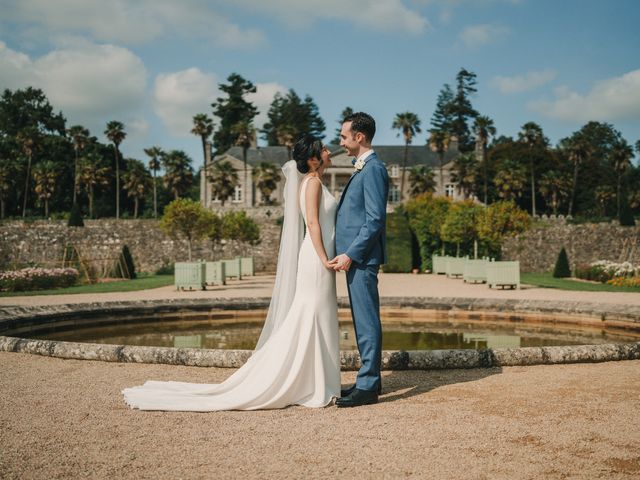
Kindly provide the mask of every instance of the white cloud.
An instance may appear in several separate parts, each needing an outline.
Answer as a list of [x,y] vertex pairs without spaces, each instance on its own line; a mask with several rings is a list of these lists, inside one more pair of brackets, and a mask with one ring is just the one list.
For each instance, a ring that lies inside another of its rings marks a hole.
[[182,36],[206,38],[219,46],[245,48],[253,48],[265,43],[264,35],[259,30],[242,28],[214,10],[208,2],[201,0],[184,0],[177,2],[170,0],[55,0],[8,0],[3,12],[4,21],[21,22],[36,26],[46,38],[61,32],[88,35],[99,42],[115,42],[123,44],[136,44],[148,42],[163,36]]
[[[212,115],[211,105],[217,97],[222,95],[218,87],[219,80],[215,73],[205,73],[196,68],[191,68],[182,71],[158,75],[155,81],[154,96],[154,109],[156,113],[162,120],[167,129],[175,136],[187,137],[191,135],[192,121],[194,115],[201,113]],[[248,94],[246,99],[258,107],[259,111],[258,115],[254,120],[255,128],[261,128],[267,119],[267,112],[276,92],[286,92],[286,88],[276,83],[258,83],[256,93]]]
[[154,109],[156,113],[162,120],[167,129],[174,135],[184,137],[191,135],[190,131],[193,125],[193,116],[199,113],[210,114],[210,105],[220,93],[217,86],[218,82],[216,75],[211,73],[203,73],[197,68],[189,68],[189,69],[173,73],[161,74],[156,77],[154,91]]
[[542,101],[531,102],[528,106],[533,110],[548,117],[564,120],[583,122],[592,120],[603,121],[628,120],[640,120],[640,68],[620,76],[600,81],[587,94],[579,94],[566,87],[560,87],[555,91],[556,99],[552,101]]
[[477,48],[492,43],[505,36],[510,32],[509,28],[502,26],[487,24],[482,24],[466,27],[459,35],[459,39],[469,48]]
[[491,81],[491,85],[499,89],[500,92],[504,94],[509,94],[518,93],[534,89],[548,83],[554,79],[556,75],[555,70],[546,69],[546,70],[535,72],[530,72],[523,75],[511,76],[496,76]]
[[0,84],[12,89],[24,88],[28,85],[42,89],[56,110],[62,110],[70,125],[78,123],[86,126],[93,134],[100,135],[107,121],[116,119],[137,125],[139,130],[142,126],[138,111],[144,102],[146,83],[146,70],[141,60],[127,49],[110,45],[97,45],[86,42],[76,43],[75,47],[70,47],[54,50],[41,57],[33,59],[27,55],[10,49],[0,41]]
[[292,28],[303,28],[318,20],[327,20],[346,21],[365,28],[373,28],[383,31],[390,31],[414,34],[423,33],[429,26],[428,20],[418,12],[405,6],[403,0],[271,0],[267,2],[263,0],[236,0],[235,4],[239,5],[252,12],[258,11],[272,16]]

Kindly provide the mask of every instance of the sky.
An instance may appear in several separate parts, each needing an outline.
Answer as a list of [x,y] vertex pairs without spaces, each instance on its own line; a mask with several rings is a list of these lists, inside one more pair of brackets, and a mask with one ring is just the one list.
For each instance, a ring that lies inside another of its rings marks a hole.
[[258,86],[250,98],[261,110],[255,125],[261,127],[274,94],[293,89],[301,96],[311,95],[327,125],[326,140],[332,139],[342,110],[348,106],[374,115],[378,130],[373,145],[402,145],[404,140],[390,127],[397,112],[414,111],[422,121],[422,131],[412,143],[424,146],[439,91],[446,82],[454,86],[456,73],[463,67],[477,74],[477,93],[471,100],[477,111],[493,119],[499,135],[516,136],[524,122],[537,121],[553,145],[591,120],[611,123],[633,145],[640,137],[640,3],[635,0],[183,0],[0,0],[0,88],[13,90],[33,86],[43,89],[53,106],[64,113],[68,125],[81,124],[106,143],[103,133],[108,120],[123,121],[128,136],[121,146],[124,156],[146,160],[143,149],[155,145],[167,150],[182,149],[193,158],[195,169],[202,164],[201,141],[190,132],[195,113],[212,114],[211,104],[221,94],[217,86],[232,73],[238,73]]

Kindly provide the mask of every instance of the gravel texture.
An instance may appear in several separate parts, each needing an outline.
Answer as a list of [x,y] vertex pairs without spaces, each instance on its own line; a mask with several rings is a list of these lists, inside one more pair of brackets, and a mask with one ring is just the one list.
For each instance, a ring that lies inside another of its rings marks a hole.
[[[328,477],[470,479],[637,479],[640,475],[640,361],[459,370],[383,372],[384,389],[380,404],[353,409],[292,407],[277,411],[197,413],[142,412],[127,408],[119,391],[150,379],[218,383],[232,372],[227,369],[82,361],[0,352],[0,452],[0,478],[141,478],[323,478]],[[343,385],[352,382],[354,372],[342,373]]]

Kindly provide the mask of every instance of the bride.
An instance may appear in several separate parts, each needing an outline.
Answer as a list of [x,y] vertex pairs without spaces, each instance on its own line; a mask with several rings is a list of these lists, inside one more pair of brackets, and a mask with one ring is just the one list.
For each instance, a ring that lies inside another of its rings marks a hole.
[[[335,221],[337,202],[321,181],[324,172],[331,164],[328,150],[319,139],[307,135],[298,140],[293,149],[293,159],[282,167],[286,179],[284,197],[284,220],[273,295],[262,332],[254,352],[247,362],[221,384],[197,384],[178,382],[147,381],[144,385],[122,390],[126,404],[142,410],[204,411],[272,409],[295,405],[310,407],[324,407],[340,394],[340,368],[335,271],[328,261],[335,256]],[[303,236],[303,221],[307,234]]]

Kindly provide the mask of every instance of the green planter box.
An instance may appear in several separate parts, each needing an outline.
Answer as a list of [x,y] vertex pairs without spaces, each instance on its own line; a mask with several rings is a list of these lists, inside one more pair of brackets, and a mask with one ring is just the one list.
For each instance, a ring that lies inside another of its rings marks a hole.
[[208,285],[226,285],[226,281],[225,264],[221,261],[217,261],[213,262],[205,262],[205,283]]
[[489,262],[486,267],[487,277],[487,283],[490,289],[491,288],[499,286],[503,287],[507,286],[518,289],[520,288],[520,276],[519,261],[499,261],[497,262]]
[[222,260],[225,266],[225,274],[227,278],[232,277],[236,278],[241,281],[242,275],[241,260],[239,256],[234,259],[230,260]]
[[446,268],[448,256],[432,255],[432,269],[434,274],[446,274]]
[[483,283],[487,281],[486,267],[489,262],[484,259],[469,259],[464,263],[463,272],[463,278],[464,282],[483,282]]
[[175,262],[175,272],[174,279],[176,290],[185,289],[205,289],[205,281],[206,277],[205,268],[205,264],[201,262]]
[[468,258],[466,257],[448,257],[446,260],[446,273],[447,277],[459,277],[463,275],[464,271],[464,265]]
[[254,261],[253,257],[244,257],[240,259],[241,265],[241,275],[244,276],[253,276],[255,275],[254,268]]

